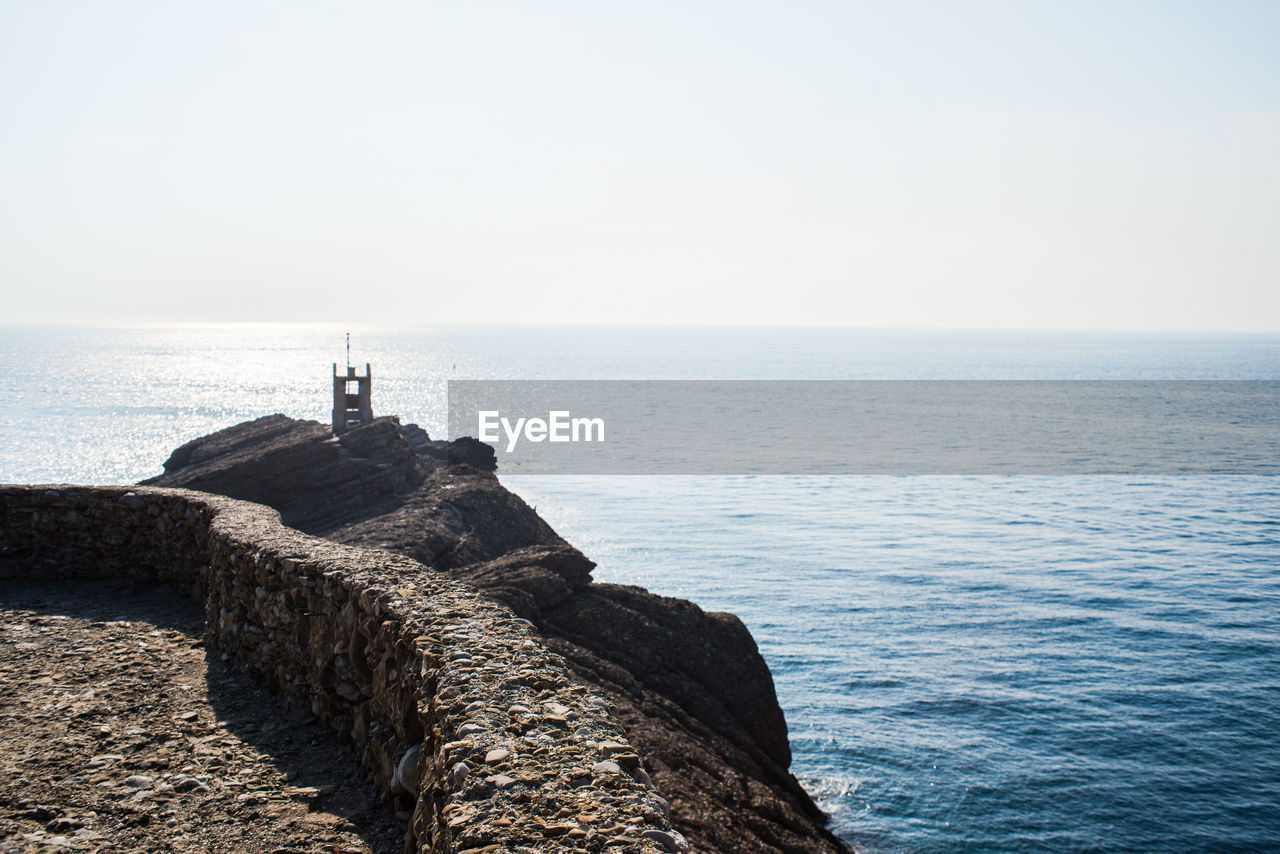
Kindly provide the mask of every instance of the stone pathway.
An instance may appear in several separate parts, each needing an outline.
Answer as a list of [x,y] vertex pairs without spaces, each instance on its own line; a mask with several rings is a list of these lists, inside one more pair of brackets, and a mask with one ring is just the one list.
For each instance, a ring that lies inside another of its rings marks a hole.
[[336,734],[299,705],[269,693],[216,658],[207,661],[202,640],[203,613],[198,605],[170,592],[94,582],[35,584],[0,581],[0,853],[57,851],[282,854],[399,854],[405,827],[360,777],[354,760],[339,747]]

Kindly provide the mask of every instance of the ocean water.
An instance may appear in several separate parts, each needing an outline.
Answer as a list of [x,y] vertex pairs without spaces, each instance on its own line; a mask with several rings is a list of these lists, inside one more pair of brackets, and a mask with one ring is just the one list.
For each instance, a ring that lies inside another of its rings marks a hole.
[[[864,851],[1280,851],[1280,483],[1269,477],[514,477],[502,479],[599,564],[598,580],[634,584],[742,616],[769,662],[790,727],[795,772],[831,814],[833,829]],[[353,328],[353,363],[373,362],[375,413],[394,413],[443,434],[446,379],[1280,379],[1280,336],[736,329],[449,329],[406,331]],[[345,359],[338,327],[219,325],[80,329],[6,327],[0,347],[0,482],[129,482],[155,473],[173,446],[205,432],[272,411],[327,421],[330,363]]]

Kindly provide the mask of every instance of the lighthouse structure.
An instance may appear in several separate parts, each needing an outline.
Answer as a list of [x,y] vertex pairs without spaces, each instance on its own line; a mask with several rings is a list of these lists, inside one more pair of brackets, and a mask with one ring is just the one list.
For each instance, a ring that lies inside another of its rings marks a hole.
[[350,365],[349,332],[347,338],[347,363],[345,373],[339,373],[337,363],[333,364],[333,383],[334,399],[332,417],[332,429],[336,435],[354,427],[369,423],[373,420],[371,401],[371,371],[369,363],[366,363],[364,376],[357,375],[355,368]]

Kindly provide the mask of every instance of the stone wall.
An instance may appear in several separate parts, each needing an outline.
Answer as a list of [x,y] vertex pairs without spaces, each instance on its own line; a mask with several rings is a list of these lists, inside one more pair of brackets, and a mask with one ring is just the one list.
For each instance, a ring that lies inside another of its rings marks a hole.
[[563,660],[543,647],[531,625],[502,607],[400,555],[336,544],[285,528],[270,508],[197,492],[143,487],[0,486],[0,575],[55,578],[114,577],[141,583],[169,583],[205,600],[207,642],[276,689],[303,699],[350,744],[394,808],[407,822],[405,852],[688,851],[685,841],[670,828],[668,804],[654,791],[641,759],[627,743],[607,701],[570,679]]

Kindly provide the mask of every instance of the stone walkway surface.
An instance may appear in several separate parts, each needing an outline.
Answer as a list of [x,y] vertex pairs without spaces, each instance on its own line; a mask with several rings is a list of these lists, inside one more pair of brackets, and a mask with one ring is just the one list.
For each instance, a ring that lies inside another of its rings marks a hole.
[[300,705],[271,694],[215,656],[205,657],[201,606],[169,591],[83,581],[38,584],[4,581],[0,583],[0,853],[57,851],[282,854],[389,854],[402,851],[404,826],[358,773],[355,760],[340,748],[336,734]]

